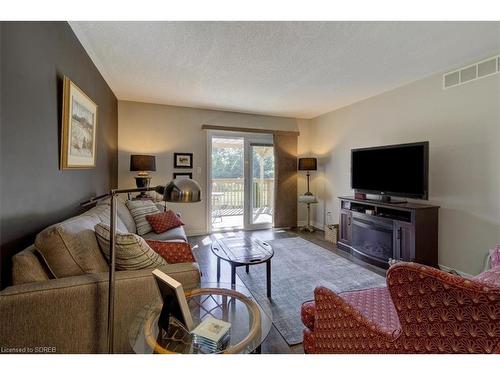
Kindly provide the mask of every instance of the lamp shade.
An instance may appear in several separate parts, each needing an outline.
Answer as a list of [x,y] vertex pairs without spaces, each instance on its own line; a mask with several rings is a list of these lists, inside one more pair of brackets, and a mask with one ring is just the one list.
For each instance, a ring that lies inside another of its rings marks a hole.
[[299,158],[298,165],[298,170],[317,170],[317,158]]
[[165,187],[163,196],[163,200],[168,202],[185,203],[190,203],[197,202],[201,201],[201,188],[199,184],[195,181],[191,179],[184,178],[182,179],[174,179]]
[[149,155],[131,155],[130,158],[130,171],[156,171],[156,164],[155,160],[156,160],[155,156]]

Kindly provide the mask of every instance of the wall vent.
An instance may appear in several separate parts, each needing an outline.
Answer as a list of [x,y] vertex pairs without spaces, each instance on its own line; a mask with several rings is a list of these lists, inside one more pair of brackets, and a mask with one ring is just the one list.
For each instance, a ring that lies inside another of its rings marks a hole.
[[473,81],[485,77],[498,73],[500,73],[500,55],[499,55],[478,62],[447,73],[443,75],[443,89],[446,89]]

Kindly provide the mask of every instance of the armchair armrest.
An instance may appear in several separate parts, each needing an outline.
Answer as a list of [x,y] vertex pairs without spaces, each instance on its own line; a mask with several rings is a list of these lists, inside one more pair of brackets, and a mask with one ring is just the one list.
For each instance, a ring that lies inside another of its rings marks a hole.
[[358,311],[346,302],[343,298],[327,288],[323,287],[317,287],[314,292],[315,298],[315,302],[314,345],[314,352],[319,353],[368,353],[387,352],[387,349],[391,347],[391,343],[395,340],[395,336],[383,331],[376,323],[369,320]]
[[[107,324],[108,273],[98,273],[51,280],[8,287],[0,292],[0,346],[4,348],[52,348],[57,353],[107,353],[107,342],[106,338]],[[126,353],[131,351],[128,336],[129,328],[136,315],[144,305],[159,297],[156,285],[150,269],[134,271],[116,271],[115,298],[115,352]],[[185,263],[160,267],[162,270],[183,284],[185,289],[194,288],[199,282],[200,276],[197,264]]]

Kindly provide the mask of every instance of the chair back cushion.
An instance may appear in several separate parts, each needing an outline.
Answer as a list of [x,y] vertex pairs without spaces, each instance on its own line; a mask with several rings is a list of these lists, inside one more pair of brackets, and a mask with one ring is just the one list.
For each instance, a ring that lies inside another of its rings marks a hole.
[[[168,264],[165,260],[148,246],[144,239],[135,234],[119,232],[116,233],[115,252],[115,258],[116,270],[134,270],[156,268]],[[102,223],[98,223],[95,227],[95,232],[101,249],[108,261],[110,257],[109,249],[110,243],[110,229],[109,225]]]
[[145,235],[153,230],[150,224],[146,218],[147,215],[156,214],[160,212],[158,208],[152,201],[148,200],[130,200],[126,202],[126,206],[129,210],[131,215],[135,221],[136,229],[137,234],[141,236]]
[[[101,222],[109,222],[109,206],[101,205],[103,206],[97,206],[82,214],[71,218],[47,228],[37,235],[35,241],[35,247],[42,255],[57,278],[81,275],[87,273],[93,273],[106,272],[108,269],[108,265],[100,250],[95,234],[94,229],[95,225]],[[122,223],[118,222],[117,226],[123,230],[125,229]]]

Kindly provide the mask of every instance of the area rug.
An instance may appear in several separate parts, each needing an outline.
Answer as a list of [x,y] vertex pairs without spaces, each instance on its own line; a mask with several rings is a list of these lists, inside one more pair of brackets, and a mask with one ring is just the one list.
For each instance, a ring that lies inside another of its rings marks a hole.
[[385,286],[385,278],[300,237],[287,238],[268,241],[275,253],[272,259],[272,297],[269,301],[266,296],[266,269],[265,264],[251,266],[248,275],[245,271],[245,267],[240,267],[236,270],[238,276],[252,293],[258,302],[269,304],[273,315],[273,323],[289,345],[294,345],[302,342],[302,335],[303,325],[300,318],[300,307],[303,302],[314,299],[313,292],[316,286],[325,286],[336,292],[342,292],[376,287]]

